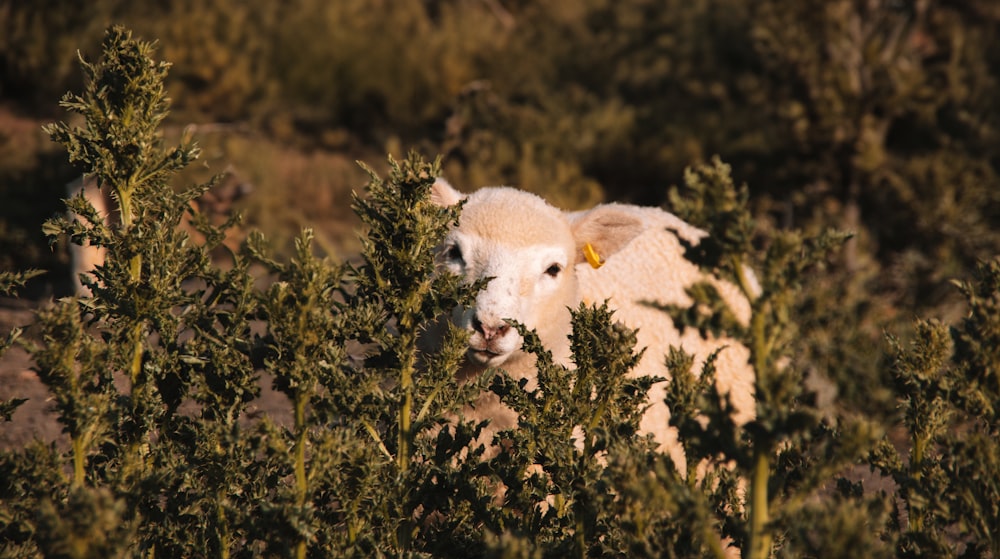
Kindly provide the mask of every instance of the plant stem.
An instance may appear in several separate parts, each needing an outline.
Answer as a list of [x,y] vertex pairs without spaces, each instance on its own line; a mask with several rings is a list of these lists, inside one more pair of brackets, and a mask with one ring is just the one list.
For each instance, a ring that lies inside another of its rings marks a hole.
[[706,526],[704,535],[704,539],[711,553],[711,556],[717,559],[726,559],[727,557],[726,552],[722,545],[722,540],[719,534],[706,523]]
[[217,520],[220,527],[218,536],[219,548],[219,555],[220,559],[229,559],[230,553],[228,545],[229,535],[228,524],[225,513],[225,510],[221,503],[221,497],[216,499],[218,504],[216,508]]
[[132,358],[130,368],[130,380],[134,391],[140,381],[140,377],[142,369],[143,343],[142,344],[143,332],[143,325],[140,323],[135,325],[131,333],[132,353]]
[[[146,388],[141,380],[143,349],[143,334],[144,328],[141,317],[135,315],[134,322],[129,337],[132,355],[129,367],[129,377],[131,382],[133,411],[137,410],[142,400],[146,397],[145,392]],[[130,180],[125,184],[114,184],[118,196],[121,224],[119,232],[122,236],[131,234],[131,229],[136,217],[132,204],[132,194],[135,190],[135,180]],[[142,254],[136,254],[130,258],[128,267],[129,281],[132,286],[138,285],[141,280],[142,260]],[[141,451],[141,444],[137,439],[129,445],[130,456],[134,459],[140,473],[145,471],[146,464]]]
[[[925,437],[920,434],[917,429],[913,429],[912,446],[910,461],[910,475],[915,486],[920,487],[922,476],[922,467],[924,460],[926,441]],[[924,528],[924,512],[923,507],[915,503],[916,500],[907,498],[909,531],[914,532],[922,532]],[[907,489],[907,493],[912,493],[913,489]]]
[[[128,232],[136,216],[133,212],[131,196],[134,189],[133,183],[116,188],[119,202],[119,211],[121,218],[121,228],[122,232]],[[133,353],[130,371],[130,377],[133,388],[138,383],[142,365],[142,323],[136,316],[137,323],[132,332],[132,341]],[[131,257],[129,264],[129,278],[132,284],[137,284],[141,281],[142,258],[141,253]]]
[[398,433],[397,464],[401,473],[405,473],[408,469],[410,448],[411,428],[411,412],[413,404],[413,375],[415,368],[416,351],[415,336],[406,328],[414,321],[408,316],[399,322],[404,331],[402,346],[405,352],[403,356],[400,371],[400,387],[402,394],[402,401],[399,412],[398,423]]
[[[84,440],[86,428],[80,430],[79,423],[76,430],[70,432],[73,455],[73,487],[80,487],[85,483],[85,463],[88,443],[86,445]],[[82,380],[76,369],[76,356],[79,351],[79,341],[74,339],[74,342],[65,346],[62,350],[61,357],[61,368],[69,372],[68,379],[70,392],[74,399],[79,399],[82,391],[81,386]],[[91,437],[86,437],[88,442]]]
[[297,504],[300,505],[304,504],[307,490],[307,483],[305,469],[305,445],[306,441],[305,414],[306,396],[301,392],[297,392],[295,400],[294,419],[296,432],[295,459],[296,491]]
[[[305,411],[307,396],[303,391],[297,391],[295,398],[295,427],[296,435],[295,456],[296,504],[299,508],[304,507],[308,489],[308,482],[306,478],[305,459],[306,434]],[[296,559],[306,559],[307,543],[303,538],[296,545]]]
[[408,468],[409,456],[409,438],[411,427],[410,411],[412,407],[412,369],[405,366],[401,371],[401,387],[403,391],[403,401],[400,409],[399,422],[399,435],[397,457],[397,463],[401,472],[406,472]]
[[[411,459],[412,423],[411,415],[413,408],[413,378],[417,363],[416,334],[416,318],[413,312],[403,312],[399,319],[401,357],[400,374],[400,388],[402,396],[398,419],[397,464],[399,476],[402,481],[397,488],[401,491],[398,497],[405,510],[405,515],[409,518],[413,511],[407,501],[408,482],[405,475],[408,470]],[[397,541],[401,556],[409,552],[413,533],[413,521],[406,521],[399,524],[397,531]],[[415,308],[418,293],[414,292],[409,295],[407,308]]]
[[[753,444],[753,460],[751,474],[748,551],[748,559],[766,559],[770,556],[772,537],[767,528],[769,512],[768,484],[770,477],[771,438],[766,435],[754,437]],[[749,286],[740,262],[736,260],[737,270],[744,293],[754,302],[750,327],[752,364],[755,372],[755,387],[759,403],[760,393],[768,387],[765,381],[769,372],[768,363],[769,344],[766,338],[766,315],[759,299],[755,300],[748,291]],[[762,415],[762,410],[758,407],[757,416]]]
[[750,279],[748,270],[744,267],[742,258],[738,256],[733,256],[731,261],[738,284],[745,297],[752,303],[756,298],[760,296],[759,288],[755,288]]
[[771,536],[766,529],[769,518],[769,506],[767,490],[769,478],[769,449],[760,441],[756,441],[750,491],[750,519],[749,552],[748,559],[766,559],[770,556]]
[[79,437],[72,437],[72,444],[74,464],[74,472],[73,485],[80,488],[83,484],[85,479],[84,463],[85,465],[85,450],[83,442],[81,441]]

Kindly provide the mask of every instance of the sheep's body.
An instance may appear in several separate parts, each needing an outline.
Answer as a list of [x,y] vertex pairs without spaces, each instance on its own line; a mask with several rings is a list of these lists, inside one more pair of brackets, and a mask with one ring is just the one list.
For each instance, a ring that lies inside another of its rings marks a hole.
[[[501,367],[517,378],[527,378],[529,390],[535,383],[534,358],[519,350],[522,340],[515,330],[505,327],[504,319],[514,319],[537,331],[542,342],[557,361],[571,367],[568,336],[570,332],[569,310],[583,301],[594,303],[608,299],[618,321],[638,330],[638,345],[648,349],[633,375],[669,376],[663,359],[670,346],[680,346],[696,356],[696,370],[709,354],[724,345],[717,362],[717,381],[721,391],[728,392],[737,410],[736,419],[742,423],[754,417],[753,378],[746,348],[729,340],[705,340],[693,328],[680,335],[669,315],[647,303],[690,304],[685,287],[704,280],[714,283],[740,320],[749,321],[750,305],[735,286],[704,274],[685,258],[677,234],[694,243],[706,234],[660,209],[608,204],[584,212],[568,213],[557,210],[536,196],[510,188],[484,188],[468,197],[458,224],[440,248],[442,266],[470,281],[494,277],[477,297],[474,307],[456,310],[452,318],[455,324],[470,331],[470,348],[460,377],[469,378],[491,367]],[[682,471],[686,468],[683,452],[668,424],[669,412],[663,400],[665,383],[658,383],[649,391],[650,406],[639,425],[642,431],[653,435],[661,451],[668,452]],[[517,426],[516,413],[502,405],[494,394],[486,393],[469,413],[472,419],[492,419],[490,433]],[[464,197],[440,180],[434,189],[434,200],[443,205],[455,204]],[[599,269],[593,269],[584,256],[584,247],[592,248],[607,261]]]
[[[754,375],[749,363],[749,349],[731,339],[703,339],[696,329],[690,328],[681,334],[666,313],[650,303],[690,306],[691,300],[684,290],[695,282],[708,281],[716,288],[740,321],[746,324],[750,318],[750,305],[737,286],[704,273],[684,257],[684,249],[677,236],[689,243],[696,243],[707,234],[661,209],[618,205],[608,205],[641,218],[644,231],[597,269],[586,263],[577,264],[576,270],[581,298],[586,304],[608,300],[617,320],[637,330],[637,348],[648,348],[632,376],[667,376],[664,355],[671,346],[678,346],[695,356],[695,372],[700,371],[705,359],[713,352],[721,348],[716,361],[716,380],[721,392],[729,394],[736,411],[734,419],[741,424],[751,420],[755,414],[753,391]],[[654,385],[647,394],[650,405],[640,423],[640,431],[653,434],[661,451],[670,453],[672,459],[683,469],[685,463],[675,429],[668,427],[670,412],[664,402],[666,381]],[[587,211],[569,215],[571,222],[586,217]]]

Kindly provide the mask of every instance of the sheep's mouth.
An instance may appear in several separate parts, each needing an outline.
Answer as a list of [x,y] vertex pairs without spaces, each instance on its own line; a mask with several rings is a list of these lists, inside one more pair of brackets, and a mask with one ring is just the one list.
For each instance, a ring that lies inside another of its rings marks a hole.
[[470,347],[467,352],[468,356],[472,361],[489,366],[495,366],[501,364],[509,357],[510,353],[493,349],[487,347],[482,348]]
[[506,334],[487,338],[481,332],[473,331],[470,337],[467,352],[467,358],[470,362],[489,367],[496,367],[506,362],[522,346],[522,339],[511,329]]

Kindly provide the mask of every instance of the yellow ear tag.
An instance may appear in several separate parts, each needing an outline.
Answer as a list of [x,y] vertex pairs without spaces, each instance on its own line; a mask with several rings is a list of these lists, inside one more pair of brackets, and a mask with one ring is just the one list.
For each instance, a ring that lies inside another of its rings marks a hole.
[[603,263],[591,244],[588,243],[584,245],[583,250],[584,255],[589,264],[595,269],[602,267]]

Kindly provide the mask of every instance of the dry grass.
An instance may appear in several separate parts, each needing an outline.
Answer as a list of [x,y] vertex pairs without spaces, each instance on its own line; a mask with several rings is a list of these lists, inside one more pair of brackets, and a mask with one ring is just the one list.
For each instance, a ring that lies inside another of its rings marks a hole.
[[188,183],[205,181],[215,173],[227,172],[228,189],[235,184],[244,189],[245,195],[234,207],[245,215],[244,230],[260,229],[270,240],[275,249],[283,253],[289,248],[292,240],[302,228],[314,228],[318,248],[325,253],[342,259],[356,254],[359,248],[356,231],[359,224],[350,207],[352,191],[361,191],[367,177],[350,153],[319,148],[306,150],[278,143],[260,134],[235,127],[207,127],[194,128],[195,136],[203,149],[201,163],[187,170],[179,179]]

